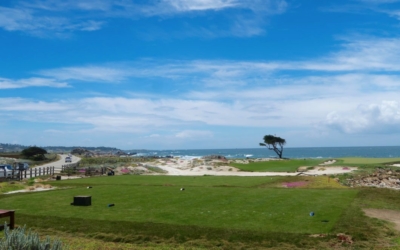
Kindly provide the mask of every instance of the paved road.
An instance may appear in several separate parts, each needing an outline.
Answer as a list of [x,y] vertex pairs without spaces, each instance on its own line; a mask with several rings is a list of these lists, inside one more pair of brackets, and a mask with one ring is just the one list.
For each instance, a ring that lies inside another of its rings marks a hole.
[[[72,162],[68,163],[65,162],[65,158],[69,155],[67,154],[59,154],[60,158],[60,160],[42,165],[31,168],[33,169],[37,168],[50,167],[54,167],[54,171],[56,174],[61,172],[62,166],[65,165],[78,162],[82,159],[78,157],[73,155],[71,156]],[[27,173],[29,176],[29,171],[28,169]],[[28,176],[26,177],[29,178]]]

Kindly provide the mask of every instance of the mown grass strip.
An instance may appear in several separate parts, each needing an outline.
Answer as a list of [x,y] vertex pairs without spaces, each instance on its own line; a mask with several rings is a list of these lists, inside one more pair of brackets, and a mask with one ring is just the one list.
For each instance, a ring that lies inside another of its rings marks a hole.
[[291,159],[287,160],[286,159],[282,160],[276,160],[256,162],[249,162],[248,164],[234,163],[229,164],[234,167],[238,168],[243,171],[266,172],[295,172],[299,167],[304,166],[312,167],[324,162],[324,159]]
[[66,181],[51,182],[50,184],[56,186],[91,186],[95,185],[130,186],[173,186],[178,188],[183,187],[223,187],[221,186],[230,187],[251,187],[276,181],[279,177],[252,177],[230,176],[164,176],[126,175],[121,176],[93,177],[90,178],[74,179]]
[[378,164],[398,163],[400,162],[400,158],[371,158],[353,157],[348,157],[344,158],[340,158],[337,164],[334,165],[341,164],[349,164],[354,165],[352,164],[358,165],[363,164],[367,165],[371,164],[375,165]]
[[222,244],[224,241],[232,243],[237,243],[247,245],[261,245],[265,247],[273,247],[288,242],[297,246],[306,245],[310,246],[315,245],[318,239],[310,238],[304,234],[269,232],[265,232],[250,230],[228,229],[195,226],[191,225],[176,225],[146,222],[146,223],[122,221],[111,221],[84,219],[68,218],[64,218],[52,216],[37,216],[33,215],[19,214],[17,218],[18,221],[23,221],[27,226],[40,231],[41,229],[73,233],[78,235],[83,234],[88,238],[99,239],[108,242],[114,242],[142,244],[148,242],[168,242],[171,244],[180,244],[194,240],[201,239],[205,242],[211,242],[214,244]]

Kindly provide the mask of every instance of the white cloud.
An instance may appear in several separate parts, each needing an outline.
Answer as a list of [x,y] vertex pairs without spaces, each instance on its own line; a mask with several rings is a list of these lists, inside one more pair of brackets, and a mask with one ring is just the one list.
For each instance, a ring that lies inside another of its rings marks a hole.
[[61,68],[57,69],[45,70],[38,72],[38,74],[48,77],[52,77],[61,80],[76,80],[94,82],[118,82],[127,78],[132,73],[127,69],[117,67],[97,66],[86,66],[82,67],[69,67]]
[[400,39],[398,38],[383,39],[379,38],[369,39],[349,41],[344,45],[344,50],[338,53],[333,54],[330,58],[325,58],[326,62],[322,61],[322,64],[319,68],[318,65],[313,65],[309,69],[332,70],[362,70],[377,71],[381,70],[386,71],[396,71],[400,70]]
[[11,31],[16,30],[29,30],[33,28],[32,24],[32,20],[33,18],[29,10],[22,10],[3,7],[0,6],[0,27],[2,27],[7,30]]
[[[172,61],[140,60],[135,62],[120,64],[116,63],[112,64],[62,68],[42,71],[37,73],[44,76],[60,79],[73,79],[85,81],[120,81],[133,77],[142,78],[159,77],[176,81],[192,79],[197,79],[197,82],[211,86],[215,84],[219,86],[230,85],[244,86],[250,84],[264,82],[268,83],[271,77],[282,71],[311,71],[340,74],[344,75],[348,78],[353,77],[357,80],[371,82],[382,82],[375,85],[380,85],[383,81],[388,86],[396,87],[398,78],[396,72],[400,71],[400,38],[394,38],[386,39],[372,38],[343,41],[342,49],[338,52],[332,53],[324,57],[302,61],[232,61],[216,60]],[[375,78],[368,79],[362,75]],[[332,78],[331,74],[328,78]]]
[[239,6],[239,1],[235,0],[163,0],[163,2],[167,3],[174,7],[177,11],[194,11],[213,10],[217,10],[226,8],[230,8],[234,7]]
[[119,1],[105,0],[47,0],[35,0],[37,1],[21,2],[22,6],[29,8],[36,9],[40,9],[48,11],[60,11],[71,10],[78,9],[76,10],[97,11],[108,11],[112,9],[113,4],[118,5]]
[[175,137],[183,139],[199,139],[201,140],[207,138],[211,138],[213,137],[213,133],[210,131],[189,130],[188,130],[185,130],[175,134]]
[[[385,46],[396,47],[396,39],[374,39],[376,47],[372,47],[373,41],[353,41],[341,51],[320,59],[296,62],[208,61],[166,61],[144,60],[121,64],[115,63],[45,70],[38,72],[41,77],[18,80],[0,79],[0,88],[43,85],[63,87],[66,81],[73,85],[77,81],[99,83],[123,82],[121,88],[129,86],[126,90],[132,91],[131,85],[138,77],[155,84],[162,84],[175,90],[178,85],[180,90],[171,95],[141,89],[143,93],[138,92],[128,97],[100,97],[64,100],[57,102],[35,102],[31,100],[17,99],[0,108],[0,114],[15,114],[20,120],[82,124],[86,132],[139,133],[164,135],[168,132],[178,138],[197,134],[192,131],[209,131],[210,126],[230,126],[252,128],[272,127],[285,128],[315,126],[321,128],[334,128],[345,133],[361,133],[367,131],[385,133],[398,130],[398,103],[384,100],[400,100],[400,77],[396,71],[389,71],[398,67],[400,63],[390,54]],[[354,62],[341,71],[331,70],[342,63],[340,59],[346,57],[350,58],[358,56],[364,56],[364,61]],[[295,77],[285,73],[289,70],[295,70],[301,73]],[[376,63],[375,53],[380,67],[370,66],[369,57]],[[28,102],[30,111],[25,111]],[[50,111],[42,112],[47,106]],[[61,109],[63,120],[59,119]],[[325,66],[321,67],[321,61],[325,62]]]
[[11,31],[24,31],[34,35],[41,36],[46,36],[47,32],[52,32],[77,31],[92,31],[100,29],[104,22],[99,21],[91,20],[71,20],[67,18],[54,15],[40,15],[36,14],[34,10],[19,8],[21,9],[13,8],[0,7],[0,26],[6,30]]
[[358,1],[366,3],[375,4],[380,4],[393,3],[400,2],[399,0],[358,0]]
[[236,0],[165,0],[151,1],[147,3],[138,3],[134,1],[86,0],[82,1],[72,0],[46,0],[44,1],[21,1],[16,5],[9,8],[0,7],[0,26],[9,31],[23,31],[38,36],[57,36],[62,37],[74,31],[95,31],[100,29],[113,18],[123,18],[132,20],[154,16],[162,16],[166,18],[182,17],[182,15],[208,11],[221,12],[226,9],[233,9],[239,12],[244,10],[248,13],[244,16],[238,14],[228,15],[219,14],[219,17],[224,18],[225,22],[219,22],[221,25],[203,23],[200,27],[196,25],[191,28],[190,21],[185,28],[179,27],[181,34],[217,37],[222,36],[252,36],[264,33],[265,21],[269,16],[283,13],[287,7],[287,3],[283,0],[246,0],[242,1]]
[[64,82],[58,82],[58,81],[54,79],[44,78],[31,78],[15,80],[8,79],[4,78],[0,78],[0,89],[13,89],[17,88],[38,87],[47,87],[60,88],[64,88],[69,87],[68,83]]
[[154,138],[158,138],[161,136],[158,134],[151,134],[147,137]]
[[[33,114],[29,112],[40,112],[46,111],[50,113],[54,111],[58,113],[60,111],[67,111],[70,107],[61,102],[57,103],[51,103],[40,101],[32,101],[27,99],[19,98],[0,98],[0,111],[8,111],[21,112],[23,113],[28,112],[24,117],[28,117]],[[40,119],[36,120],[40,122]],[[35,119],[34,117],[31,118]]]
[[396,133],[400,132],[400,104],[396,101],[383,101],[379,104],[359,105],[357,109],[346,113],[344,112],[332,112],[328,114],[324,122],[324,125],[340,131],[346,133]]

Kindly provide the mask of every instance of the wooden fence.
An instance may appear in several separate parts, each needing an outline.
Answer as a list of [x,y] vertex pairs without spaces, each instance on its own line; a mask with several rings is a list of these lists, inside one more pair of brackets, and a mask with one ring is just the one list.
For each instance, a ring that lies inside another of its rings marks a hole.
[[91,167],[81,168],[79,167],[79,163],[73,163],[75,164],[71,164],[63,165],[61,171],[62,174],[67,174],[68,176],[73,175],[83,175],[88,176],[103,175],[107,173],[107,168],[105,167],[99,167],[101,168]]
[[[21,180],[23,179],[47,175],[54,175],[54,167],[39,167],[35,168],[31,168],[26,170],[20,170],[22,171],[17,170],[13,170],[10,178],[2,177],[0,177],[0,182],[7,181],[17,180]],[[0,176],[6,176],[5,170],[3,175],[1,172]]]
[[79,166],[80,165],[78,161],[77,163],[73,163],[62,165],[61,170],[61,172],[64,172],[68,170],[69,169],[77,169]]

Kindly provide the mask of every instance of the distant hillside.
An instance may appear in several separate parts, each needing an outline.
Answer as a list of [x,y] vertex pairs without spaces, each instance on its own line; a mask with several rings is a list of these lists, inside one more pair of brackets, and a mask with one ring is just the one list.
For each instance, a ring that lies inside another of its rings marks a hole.
[[[74,146],[70,147],[60,146],[38,146],[45,149],[50,153],[61,153],[63,152],[68,153],[72,151],[72,150],[76,148],[80,148],[88,150],[93,152],[104,153],[111,153],[121,151],[120,149],[112,147],[90,147]],[[19,152],[26,148],[30,147],[32,145],[28,146],[16,144],[0,143],[0,152]]]

